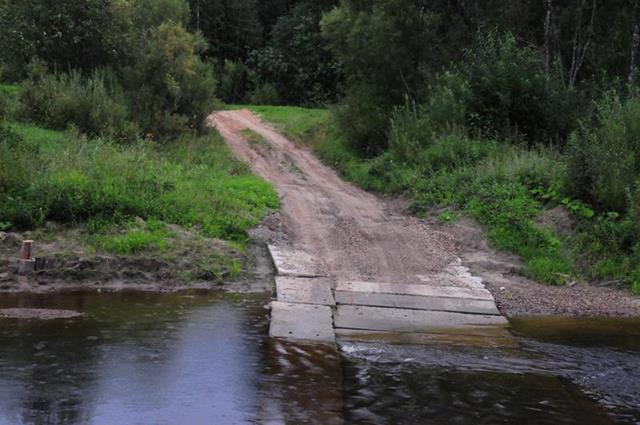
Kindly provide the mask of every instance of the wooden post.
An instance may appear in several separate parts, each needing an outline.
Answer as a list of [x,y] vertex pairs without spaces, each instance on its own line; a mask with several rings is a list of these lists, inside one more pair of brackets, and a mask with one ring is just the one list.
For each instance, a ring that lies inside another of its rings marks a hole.
[[22,244],[18,266],[18,274],[27,274],[32,273],[35,269],[35,259],[32,258],[32,250],[33,240],[25,240]]
[[29,260],[31,259],[31,255],[33,240],[23,240],[20,255],[20,259],[23,260]]

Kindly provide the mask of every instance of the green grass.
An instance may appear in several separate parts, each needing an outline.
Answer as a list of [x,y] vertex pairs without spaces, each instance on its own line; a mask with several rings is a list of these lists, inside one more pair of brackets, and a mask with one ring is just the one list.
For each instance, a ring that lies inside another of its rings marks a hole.
[[22,123],[12,122],[6,124],[8,128],[13,130],[24,138],[25,140],[38,146],[40,151],[46,153],[48,152],[55,153],[59,151],[61,147],[65,144],[69,137],[65,132],[46,129],[27,123]]
[[261,146],[266,148],[270,148],[270,144],[268,142],[263,136],[256,132],[252,130],[247,128],[240,131],[242,135],[250,144]]
[[[340,171],[344,178],[368,190],[392,194],[405,194],[411,198],[410,211],[419,216],[428,213],[433,206],[446,207],[448,212],[440,220],[451,221],[460,211],[484,225],[489,239],[496,248],[518,254],[525,262],[524,275],[544,283],[558,285],[574,279],[595,280],[617,279],[628,284],[633,291],[640,293],[640,254],[629,249],[627,224],[620,218],[597,214],[586,205],[562,195],[566,166],[563,156],[557,152],[541,149],[530,149],[492,141],[476,141],[452,134],[436,139],[427,147],[418,152],[414,161],[398,160],[390,151],[373,159],[363,159],[357,156],[332,126],[328,111],[273,107],[247,107],[282,128],[287,135],[306,144],[311,144],[325,162]],[[577,227],[569,234],[557,234],[554,229],[542,227],[539,221],[545,210],[561,205],[572,215]]]
[[[171,236],[163,222],[152,219],[147,223],[140,223],[134,220],[125,224],[121,230],[114,233],[102,233],[94,234],[91,239],[93,245],[98,249],[120,255],[128,255],[137,254],[146,251],[154,251],[165,252],[169,247],[168,238]],[[113,226],[109,226],[110,231],[116,230]]]
[[[252,175],[247,166],[234,159],[219,135],[215,133],[199,137],[187,136],[166,144],[155,144],[143,141],[125,145],[99,139],[92,140],[69,133],[53,132],[22,124],[12,124],[10,134],[0,141],[0,222],[6,228],[20,230],[37,228],[49,220],[62,223],[81,223],[96,219],[124,225],[136,216],[148,221],[156,220],[196,229],[208,237],[225,239],[242,244],[247,240],[247,230],[257,224],[266,213],[279,207],[277,195],[268,183]],[[157,232],[131,231],[105,242],[105,246],[116,252],[134,251],[157,243]]]
[[18,93],[19,87],[20,86],[7,84],[0,83],[0,95],[14,95]]
[[299,107],[287,106],[265,106],[243,105],[232,105],[232,109],[246,108],[257,114],[265,120],[273,124],[291,139],[300,143],[313,144],[317,136],[317,132],[322,131],[326,128],[330,117],[330,112],[326,109],[311,109]]

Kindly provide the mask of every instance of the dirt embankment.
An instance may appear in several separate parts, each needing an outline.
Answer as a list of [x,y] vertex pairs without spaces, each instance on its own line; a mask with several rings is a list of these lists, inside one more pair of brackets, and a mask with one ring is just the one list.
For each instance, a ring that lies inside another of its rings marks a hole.
[[[196,233],[176,226],[170,226],[172,235],[169,249],[158,252],[146,252],[124,256],[94,252],[90,245],[78,243],[85,238],[81,227],[63,228],[53,225],[49,229],[21,234],[0,232],[0,292],[22,292],[39,293],[76,290],[90,290],[109,291],[132,290],[161,292],[188,289],[219,289],[237,291],[262,291],[269,287],[268,277],[271,273],[271,267],[266,258],[267,254],[259,244],[250,245],[247,253],[241,253],[230,248],[224,241],[202,237]],[[24,275],[18,273],[18,258],[22,239],[35,239],[33,255],[37,260],[35,272]],[[236,277],[230,266],[230,261],[235,261],[249,271]]]
[[[282,223],[288,239],[277,241],[280,245],[287,244],[320,260],[325,273],[337,279],[400,283],[448,284],[441,279],[462,260],[493,294],[501,311],[508,316],[525,315],[640,315],[640,299],[624,291],[578,284],[559,287],[544,286],[523,277],[520,273],[522,266],[517,258],[491,249],[478,226],[466,220],[442,226],[435,220],[420,220],[405,215],[397,202],[381,199],[341,180],[333,170],[323,164],[310,152],[294,144],[247,110],[216,112],[209,117],[209,123],[218,129],[235,155],[250,165],[254,172],[273,183],[282,199]],[[245,128],[258,133],[267,143],[249,143],[243,135]]]

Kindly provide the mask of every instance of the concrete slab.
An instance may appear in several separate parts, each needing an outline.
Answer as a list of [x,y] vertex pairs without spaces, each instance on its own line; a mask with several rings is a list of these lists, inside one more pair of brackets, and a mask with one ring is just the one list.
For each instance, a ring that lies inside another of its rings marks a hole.
[[308,254],[302,251],[284,248],[273,245],[268,245],[268,249],[277,271],[278,275],[285,276],[316,277],[326,277],[326,273],[323,274],[321,262],[312,257]]
[[391,344],[430,345],[436,344],[462,346],[475,346],[485,348],[517,348],[521,346],[516,339],[503,327],[493,327],[484,329],[483,334],[465,334],[464,331],[444,333],[410,333],[383,331],[373,331],[346,329],[336,329],[336,338],[338,343],[343,342],[380,342]]
[[312,278],[300,277],[278,276],[276,279],[276,291],[278,301],[292,303],[303,303],[310,304],[334,306],[335,303],[331,287],[331,280],[327,278]]
[[339,304],[401,308],[437,311],[444,311],[477,314],[496,315],[500,314],[494,302],[489,300],[484,300],[461,298],[453,298],[431,297],[409,295],[387,294],[358,292],[336,291],[335,296],[335,300]]
[[339,305],[334,316],[334,328],[380,331],[438,333],[454,333],[469,332],[475,335],[480,335],[489,328],[497,326],[505,326],[509,323],[503,316],[469,314],[431,311],[361,306]]
[[338,282],[336,289],[338,291],[343,291],[373,293],[390,294],[451,298],[461,298],[493,301],[493,297],[490,292],[485,289],[476,288],[446,287],[417,284],[381,283],[373,282]]
[[329,306],[287,303],[275,301],[271,303],[270,337],[310,341],[326,343],[334,343],[335,341],[332,318],[332,310]]

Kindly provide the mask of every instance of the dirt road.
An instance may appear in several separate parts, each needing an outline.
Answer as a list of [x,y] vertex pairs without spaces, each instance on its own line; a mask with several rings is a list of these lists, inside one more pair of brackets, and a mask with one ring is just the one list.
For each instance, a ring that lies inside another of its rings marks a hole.
[[[320,162],[311,152],[297,146],[247,110],[216,112],[209,117],[209,124],[216,126],[236,156],[250,165],[254,172],[273,183],[281,196],[282,204],[283,227],[289,236],[287,243],[321,263],[322,272],[339,281],[359,280],[372,282],[405,283],[422,283],[435,286],[486,286],[494,296],[502,313],[509,316],[526,315],[613,315],[640,316],[640,300],[626,291],[584,284],[555,287],[544,286],[525,278],[518,271],[524,266],[516,256],[494,250],[487,243],[481,229],[467,220],[445,225],[429,220],[423,222],[394,212],[392,205],[341,180],[334,171]],[[242,129],[249,129],[264,137],[264,143],[249,143],[242,134]],[[473,277],[462,264],[472,269]]]
[[[249,164],[255,173],[273,183],[282,200],[282,214],[292,247],[322,261],[322,272],[342,280],[358,280],[401,283],[415,283],[457,261],[452,238],[444,233],[433,230],[416,219],[392,213],[385,202],[341,180],[333,170],[323,164],[308,151],[295,145],[247,110],[217,112],[210,117],[210,123],[215,125],[237,157]],[[249,129],[261,135],[268,143],[248,143],[242,133],[242,129]]]

